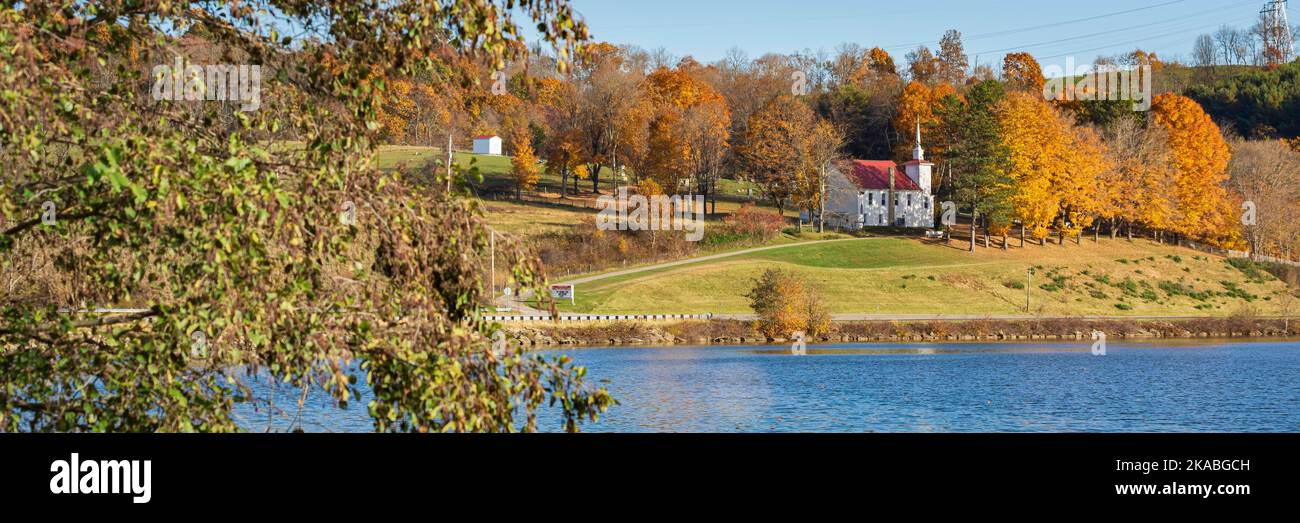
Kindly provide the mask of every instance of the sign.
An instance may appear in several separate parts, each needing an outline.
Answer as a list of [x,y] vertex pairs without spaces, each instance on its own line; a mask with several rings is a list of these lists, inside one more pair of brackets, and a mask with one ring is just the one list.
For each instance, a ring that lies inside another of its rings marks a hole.
[[558,300],[567,299],[573,304],[575,299],[575,289],[573,285],[551,285],[550,288],[551,294],[553,298]]

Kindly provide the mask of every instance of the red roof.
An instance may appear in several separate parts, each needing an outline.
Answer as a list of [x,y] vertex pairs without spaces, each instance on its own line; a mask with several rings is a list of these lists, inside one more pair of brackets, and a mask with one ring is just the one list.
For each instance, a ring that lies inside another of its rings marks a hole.
[[889,190],[888,170],[894,168],[895,190],[922,190],[920,186],[910,179],[903,170],[899,169],[893,161],[883,160],[845,160],[836,163],[836,168],[860,189],[867,190]]

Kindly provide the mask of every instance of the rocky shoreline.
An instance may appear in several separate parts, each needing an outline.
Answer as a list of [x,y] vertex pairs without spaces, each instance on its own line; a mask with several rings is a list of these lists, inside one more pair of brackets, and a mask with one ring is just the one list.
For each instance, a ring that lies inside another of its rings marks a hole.
[[[837,323],[831,333],[807,338],[806,343],[966,342],[971,341],[1062,341],[1091,340],[1093,330],[1104,332],[1110,339],[1300,338],[1300,319],[1203,318],[1179,320],[976,320],[951,322],[929,321],[900,322],[872,321]],[[656,322],[611,322],[579,324],[530,324],[505,326],[507,336],[524,347],[540,349],[567,347],[714,345],[739,345],[780,343],[788,340],[767,337],[756,330],[751,322],[724,320]]]

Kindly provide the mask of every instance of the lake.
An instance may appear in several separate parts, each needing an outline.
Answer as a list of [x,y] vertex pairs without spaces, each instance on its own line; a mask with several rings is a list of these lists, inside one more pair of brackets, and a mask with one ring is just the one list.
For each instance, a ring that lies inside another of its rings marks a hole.
[[[596,423],[583,425],[587,432],[1290,432],[1300,431],[1300,341],[1208,342],[1110,342],[1104,357],[1091,354],[1091,340],[1072,343],[969,343],[843,344],[808,347],[808,355],[794,356],[786,346],[735,346],[579,349],[559,351],[587,367],[589,384],[607,387],[619,402]],[[324,398],[311,398],[300,423],[308,431],[370,431],[363,401],[345,411],[331,407]],[[553,410],[541,414],[542,429],[559,430],[561,421]],[[276,400],[286,406],[298,398],[286,390]],[[241,418],[256,419],[260,416],[241,406]]]

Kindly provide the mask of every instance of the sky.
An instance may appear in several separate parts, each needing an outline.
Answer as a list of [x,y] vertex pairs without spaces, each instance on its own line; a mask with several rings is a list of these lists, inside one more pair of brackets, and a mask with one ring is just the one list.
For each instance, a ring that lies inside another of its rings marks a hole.
[[[960,30],[971,64],[999,64],[1006,52],[1029,51],[1044,65],[1063,64],[1068,56],[1085,65],[1099,55],[1118,55],[1140,47],[1164,57],[1189,60],[1195,38],[1224,24],[1245,28],[1254,24],[1267,0],[1092,0],[1057,2],[1038,0],[928,0],[922,1],[830,0],[570,0],[586,20],[595,40],[635,45],[648,49],[664,48],[677,57],[689,55],[704,63],[720,60],[734,46],[755,57],[768,53],[791,53],[804,50],[833,52],[841,43],[855,43],[865,48],[882,46],[903,66],[905,54],[922,43],[934,49],[946,29]],[[1293,25],[1300,21],[1296,5],[1291,5],[1289,17]]]

